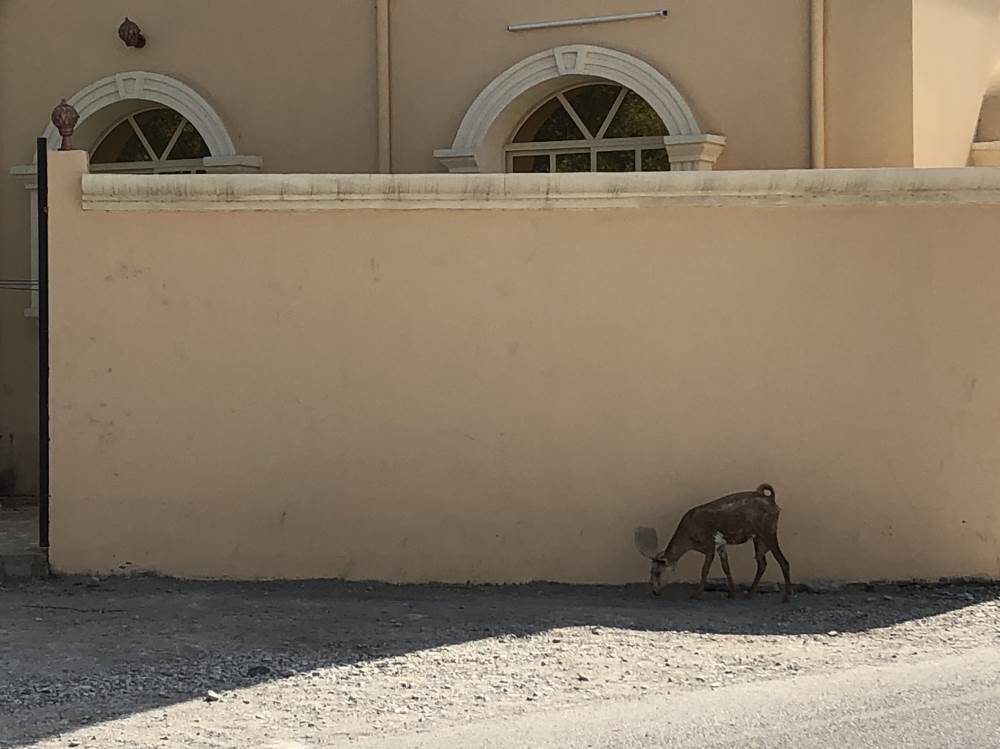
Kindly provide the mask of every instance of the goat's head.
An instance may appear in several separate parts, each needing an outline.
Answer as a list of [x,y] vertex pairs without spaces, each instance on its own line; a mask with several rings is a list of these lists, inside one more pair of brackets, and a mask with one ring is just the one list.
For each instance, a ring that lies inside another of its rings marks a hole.
[[666,584],[668,576],[676,568],[676,561],[669,561],[666,550],[658,552],[658,538],[655,529],[644,527],[640,527],[635,530],[634,539],[637,550],[645,557],[651,561],[650,576],[651,589],[654,595],[659,595]]

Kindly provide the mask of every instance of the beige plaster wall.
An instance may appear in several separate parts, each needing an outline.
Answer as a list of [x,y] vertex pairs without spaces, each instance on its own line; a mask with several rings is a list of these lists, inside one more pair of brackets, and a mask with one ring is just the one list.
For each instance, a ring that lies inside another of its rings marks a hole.
[[632,54],[657,68],[676,85],[692,107],[704,131],[727,135],[728,142],[717,169],[795,168],[809,166],[809,3],[762,0],[679,0],[669,6],[669,18],[511,33],[505,28],[510,24],[629,12],[637,10],[628,0],[513,0],[501,3],[469,2],[465,0],[394,0],[392,6],[393,166],[397,172],[431,172],[443,170],[431,150],[450,146],[463,116],[482,88],[508,67],[534,53],[564,44],[583,43],[610,47]]
[[912,166],[913,162],[913,108],[912,0],[826,0],[826,111],[827,167],[848,167]]
[[[376,169],[375,9],[372,0],[297,0],[293,3],[253,3],[240,0],[172,0],[89,0],[84,4],[55,0],[1,0],[0,5],[0,277],[25,279],[29,273],[29,204],[23,181],[7,174],[12,166],[31,162],[35,137],[44,129],[53,105],[94,81],[119,71],[147,70],[175,76],[203,94],[222,117],[240,153],[262,156],[269,172],[368,172]],[[509,65],[536,51],[560,44],[586,42],[620,48],[662,69],[689,99],[704,128],[729,136],[719,168],[774,168],[808,166],[808,2],[685,0],[672,4],[669,19],[513,34],[505,30],[510,23],[636,10],[625,0],[552,0],[543,4],[522,0],[501,4],[460,0],[393,0],[391,6],[392,168],[398,172],[441,171],[432,150],[450,145],[463,114],[482,87]],[[23,317],[27,295],[0,293],[0,438],[0,469],[8,459],[18,468],[20,491],[34,492],[37,454],[35,349],[36,323]],[[143,50],[125,49],[115,32],[126,13],[140,24],[149,41]]]
[[[399,581],[552,580],[613,583],[644,578],[647,566],[630,547],[633,526],[654,523],[665,537],[688,505],[766,480],[778,486],[784,548],[796,579],[1000,574],[998,491],[1000,484],[1000,355],[995,326],[1000,266],[995,251],[1000,219],[995,207],[968,205],[400,211],[386,210],[114,213],[80,209],[80,154],[54,160],[52,217],[52,565],[63,572],[139,569],[204,577],[348,577]],[[743,548],[736,564],[744,579],[753,567]],[[698,560],[688,559],[681,573],[692,576]]]
[[1000,57],[1000,2],[996,0],[916,0],[913,4],[913,70],[914,166],[963,166],[967,163],[970,146],[974,139],[981,107],[991,74]]
[[[365,172],[375,168],[374,8],[370,0],[336,0],[335,9],[326,0],[302,0],[281,4],[243,2],[239,0],[170,0],[105,0],[71,4],[58,0],[5,0],[0,6],[0,130],[11,151],[4,166],[31,161],[34,139],[44,128],[54,105],[88,84],[119,71],[145,70],[171,75],[189,84],[210,102],[226,123],[238,152],[264,156],[267,171]],[[149,39],[143,50],[127,49],[117,37],[117,27],[126,14],[138,22]]]
[[[83,3],[60,0],[1,0],[0,5],[0,278],[26,278],[29,274],[29,204],[23,181],[9,175],[10,167],[32,162],[35,138],[43,132],[54,104],[89,84],[115,72],[146,70],[174,76],[200,92],[221,115],[239,152],[263,156],[268,171],[372,172],[376,164],[374,10],[370,0],[297,0],[291,3],[245,2],[241,0],[89,0]],[[37,458],[35,341],[36,321],[23,318],[27,295],[0,292],[0,436],[14,435],[20,491],[35,492]],[[117,28],[126,13],[140,24],[149,41],[143,50],[127,49],[117,37]],[[0,448],[0,468],[6,453]]]

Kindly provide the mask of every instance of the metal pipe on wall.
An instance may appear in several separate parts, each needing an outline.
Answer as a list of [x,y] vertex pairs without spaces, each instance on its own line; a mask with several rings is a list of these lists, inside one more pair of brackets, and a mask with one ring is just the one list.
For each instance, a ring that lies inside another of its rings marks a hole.
[[810,35],[811,57],[810,117],[811,121],[811,168],[821,169],[826,167],[825,100],[825,65],[826,41],[825,18],[825,0],[811,0],[811,31]]
[[392,172],[391,155],[391,98],[390,75],[390,0],[376,0],[376,47],[377,93],[378,172],[387,174]]
[[650,11],[609,15],[530,23],[508,25],[507,29],[512,32],[570,26],[585,25],[658,17],[666,17],[669,11],[665,9]]

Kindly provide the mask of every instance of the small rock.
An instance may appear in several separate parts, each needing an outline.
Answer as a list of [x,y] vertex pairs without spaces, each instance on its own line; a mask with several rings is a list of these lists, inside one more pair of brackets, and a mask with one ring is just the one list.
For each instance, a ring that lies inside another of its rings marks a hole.
[[882,598],[887,601],[891,601],[893,600],[893,596],[887,594],[883,594]]
[[839,632],[835,630],[831,630],[826,634],[830,637],[835,637],[839,636]]
[[255,677],[262,676],[266,675],[270,673],[270,668],[266,666],[262,665],[257,665],[249,668],[246,673],[246,677]]
[[78,747],[80,746],[80,742],[76,741],[69,741],[68,744],[69,747]]
[[593,627],[591,631],[593,635],[598,635],[602,634],[601,628],[597,627]]
[[206,694],[204,700],[209,703],[214,702],[220,701],[222,699],[220,694],[210,689]]
[[590,681],[589,677],[588,677],[583,674],[577,674],[577,680],[583,682],[585,682]]

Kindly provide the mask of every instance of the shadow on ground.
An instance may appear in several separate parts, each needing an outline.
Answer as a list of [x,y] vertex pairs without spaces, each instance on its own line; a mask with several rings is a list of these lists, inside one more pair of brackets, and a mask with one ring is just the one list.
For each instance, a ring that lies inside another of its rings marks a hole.
[[767,592],[753,600],[728,600],[722,592],[709,592],[701,602],[688,600],[689,587],[677,586],[654,599],[646,586],[594,587],[542,584],[511,586],[396,586],[342,582],[246,583],[183,582],[149,577],[104,579],[60,579],[0,591],[0,662],[5,676],[0,685],[0,715],[32,714],[17,727],[0,728],[0,746],[19,746],[94,723],[201,697],[208,690],[230,690],[324,667],[349,665],[489,637],[524,637],[554,629],[577,626],[662,632],[691,632],[753,636],[863,632],[936,615],[1000,596],[1000,588],[987,585],[936,587],[877,586],[830,593],[800,593],[785,606],[776,592]]

